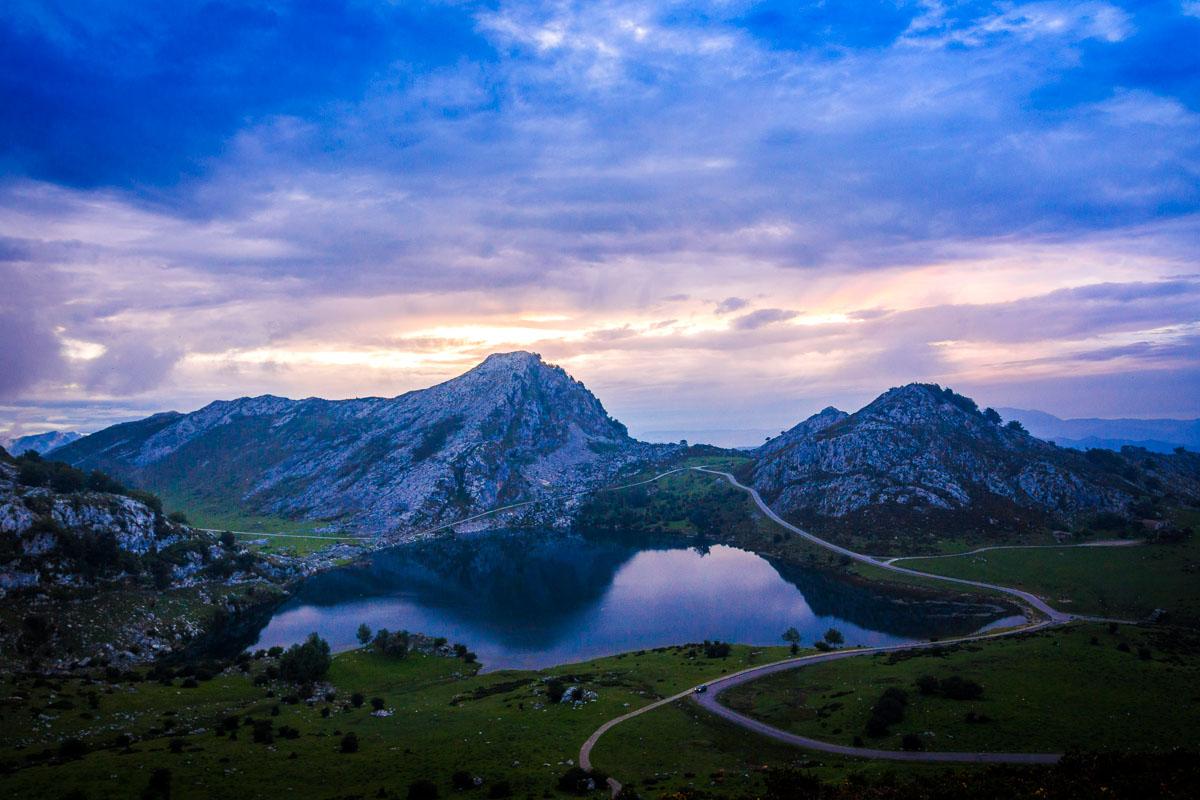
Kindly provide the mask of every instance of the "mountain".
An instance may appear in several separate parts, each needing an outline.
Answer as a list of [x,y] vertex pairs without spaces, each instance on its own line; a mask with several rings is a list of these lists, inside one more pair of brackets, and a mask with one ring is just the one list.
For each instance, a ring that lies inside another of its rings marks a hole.
[[853,415],[829,408],[755,450],[756,462],[743,472],[776,510],[827,532],[875,539],[901,530],[931,536],[980,534],[986,537],[1083,522],[1101,512],[1143,515],[1155,513],[1156,504],[1200,497],[1200,455],[1168,456],[1139,451],[1123,455],[1101,451],[1086,454],[1037,439],[1015,424],[1005,425],[993,411],[981,412],[973,401],[934,384],[913,384],[889,390]]
[[1004,418],[1018,420],[1034,435],[1054,442],[1062,446],[1078,449],[1100,448],[1119,450],[1124,446],[1134,446],[1157,452],[1168,453],[1181,446],[1189,450],[1200,451],[1200,419],[1107,419],[1095,418],[1063,419],[1041,411],[1024,409],[1002,408],[998,410]]
[[[624,426],[609,416],[594,395],[559,367],[548,365],[535,353],[494,354],[466,374],[436,386],[395,397],[334,401],[312,398],[299,401],[270,396],[215,402],[191,414],[167,413],[103,430],[60,449],[55,456],[82,468],[100,468],[131,484],[158,491],[184,510],[234,509],[240,513],[322,521],[369,533],[402,533],[513,503],[587,489],[609,480],[622,466],[679,449],[640,443],[630,438]],[[539,523],[563,522],[568,508],[562,503],[529,509]]]
[[30,450],[44,455],[55,449],[70,443],[81,438],[82,434],[71,431],[52,431],[44,433],[23,436],[13,439],[6,447],[12,453],[21,454]]

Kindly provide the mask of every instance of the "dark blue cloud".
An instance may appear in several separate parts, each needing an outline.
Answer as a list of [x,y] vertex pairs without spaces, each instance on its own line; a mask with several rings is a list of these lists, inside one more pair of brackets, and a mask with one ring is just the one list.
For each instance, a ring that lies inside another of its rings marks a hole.
[[1150,2],[1129,4],[1132,26],[1131,35],[1118,42],[1089,40],[1078,44],[1078,65],[1063,70],[1031,94],[1031,106],[1041,109],[1061,109],[1103,100],[1117,87],[1150,91],[1175,98],[1193,110],[1200,110],[1200,18],[1183,14],[1179,4],[1170,0],[1154,0]]
[[255,8],[237,3],[109,3],[67,8],[39,3],[8,8],[0,20],[0,146],[4,170],[76,187],[113,186],[125,188],[167,186],[204,170],[206,160],[218,154],[237,131],[273,115],[314,116],[329,104],[355,102],[369,83],[397,63],[417,71],[490,55],[488,44],[475,33],[468,9],[454,5],[373,4],[342,0],[299,0]]

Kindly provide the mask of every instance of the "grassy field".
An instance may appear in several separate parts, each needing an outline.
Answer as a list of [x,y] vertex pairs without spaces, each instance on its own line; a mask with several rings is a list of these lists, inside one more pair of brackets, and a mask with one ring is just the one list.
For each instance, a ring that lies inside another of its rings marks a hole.
[[[730,707],[789,731],[850,745],[858,736],[869,747],[900,750],[904,734],[915,734],[926,750],[1056,752],[1075,749],[1165,750],[1192,741],[1195,724],[1195,705],[1200,699],[1200,637],[1185,632],[1082,624],[1015,637],[931,651],[852,658],[783,673],[734,688],[721,698]],[[903,718],[880,737],[867,734],[867,723],[873,706],[890,686],[906,692],[908,702]],[[941,681],[954,675],[983,686],[979,699],[953,699],[937,694],[922,694],[916,682],[925,675]]]
[[1053,605],[1065,611],[1132,619],[1143,619],[1157,608],[1168,610],[1173,622],[1189,625],[1200,624],[1200,538],[1195,536],[1177,544],[1151,544],[1133,547],[1064,548],[990,551],[968,556],[933,559],[905,559],[900,565],[923,571],[1019,587],[1043,596]]
[[[459,769],[484,778],[484,793],[503,779],[518,798],[556,794],[556,780],[573,762],[584,739],[605,720],[646,702],[745,666],[783,657],[785,649],[735,647],[727,658],[709,659],[695,648],[674,648],[629,654],[538,672],[505,671],[476,676],[475,667],[455,659],[416,655],[400,660],[357,651],[336,656],[328,678],[337,692],[333,703],[283,703],[286,687],[254,687],[251,676],[228,671],[188,689],[178,677],[169,687],[152,682],[109,681],[94,674],[91,680],[36,681],[26,677],[6,677],[0,689],[6,699],[0,709],[0,761],[13,772],[0,779],[0,791],[7,797],[43,797],[47,785],[62,795],[78,787],[89,799],[137,796],[156,767],[171,769],[174,798],[276,798],[282,792],[301,797],[378,796],[405,797],[410,783],[421,778],[435,782],[443,796],[452,794],[451,775]],[[595,691],[600,699],[578,706],[547,703],[545,680],[553,676]],[[237,739],[217,734],[221,721],[232,715],[272,721],[274,742],[254,743],[249,727],[240,727]],[[80,759],[54,763],[62,740],[77,737],[89,751]],[[369,702],[359,709],[346,704],[353,692],[382,699],[392,716],[373,717]],[[359,752],[339,753],[342,736],[352,731],[359,737]],[[297,730],[298,738],[281,738],[280,725]],[[116,739],[126,733],[136,740],[127,750]],[[263,671],[265,661],[252,661],[251,674]]]

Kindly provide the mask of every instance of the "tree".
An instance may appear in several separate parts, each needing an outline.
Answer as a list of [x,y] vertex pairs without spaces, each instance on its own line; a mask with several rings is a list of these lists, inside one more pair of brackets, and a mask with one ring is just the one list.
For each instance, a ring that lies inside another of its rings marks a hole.
[[372,637],[372,632],[370,627],[365,623],[361,623],[358,627],[356,635],[360,644],[364,646],[370,642]]
[[234,549],[236,545],[236,536],[230,531],[225,531],[220,534],[219,541],[222,546],[226,549]]
[[356,708],[361,707],[365,701],[364,695],[360,692],[354,692],[351,697],[351,704]]
[[376,697],[371,699],[371,703],[372,707],[375,711],[379,711],[383,709],[385,704],[384,698]]
[[1023,425],[1017,420],[1013,419],[1006,423],[1004,427],[1010,431],[1023,434],[1027,432]]
[[313,631],[303,644],[292,645],[280,657],[280,675],[284,680],[295,683],[304,683],[317,681],[324,677],[331,664],[330,645]]
[[799,631],[794,626],[788,628],[782,635],[782,639],[790,643],[790,650],[793,655],[797,654],[799,649],[799,645],[802,637]]
[[348,754],[358,752],[359,748],[359,743],[358,738],[355,732],[351,731],[343,736],[340,745],[340,752]]
[[826,631],[824,637],[825,641],[833,645],[839,645],[844,643],[844,636],[837,628],[831,628]]
[[1002,421],[1002,417],[994,408],[988,407],[983,413],[984,418],[989,422],[998,426]]

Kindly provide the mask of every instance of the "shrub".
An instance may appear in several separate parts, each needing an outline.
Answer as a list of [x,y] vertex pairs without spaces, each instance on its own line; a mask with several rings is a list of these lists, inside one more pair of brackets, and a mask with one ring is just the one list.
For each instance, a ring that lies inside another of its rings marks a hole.
[[894,687],[890,687],[884,691],[882,695],[872,708],[867,722],[866,731],[869,736],[878,737],[886,734],[890,725],[900,722],[903,718],[907,701],[907,694],[903,691]]
[[63,760],[75,760],[83,757],[87,751],[86,745],[80,739],[71,737],[62,741],[59,747],[59,757]]
[[920,736],[914,733],[908,733],[903,736],[901,743],[903,749],[909,751],[919,751],[924,750],[924,744]]
[[512,796],[513,792],[511,785],[506,781],[501,780],[494,783],[490,786],[488,793],[489,800],[503,800]]
[[385,706],[385,702],[383,698],[377,697],[371,699],[371,704],[372,708],[376,711],[382,710]]
[[360,692],[354,692],[351,696],[351,703],[355,708],[359,708],[364,704],[365,700],[364,695]]
[[348,754],[358,752],[359,748],[359,741],[357,735],[353,732],[348,732],[343,737],[340,744],[340,752]]
[[451,777],[451,784],[458,791],[473,789],[475,785],[473,777],[470,773],[464,770],[458,770],[453,773]]
[[724,658],[729,656],[731,652],[731,646],[729,643],[717,641],[710,642],[706,639],[703,645],[705,654],[707,658]]
[[561,701],[566,689],[565,683],[558,679],[551,679],[547,684],[546,688],[547,692],[547,697],[551,703],[557,704]]
[[300,683],[317,681],[324,677],[331,664],[330,645],[314,632],[310,634],[303,644],[293,645],[280,657],[280,676],[289,682]]
[[975,700],[983,695],[983,687],[975,681],[965,679],[959,676],[952,676],[940,682],[941,693],[949,699],[958,700]]
[[603,787],[606,782],[606,776],[594,771],[590,773],[578,766],[574,766],[569,769],[558,779],[557,786],[559,790],[572,794],[582,795]]

